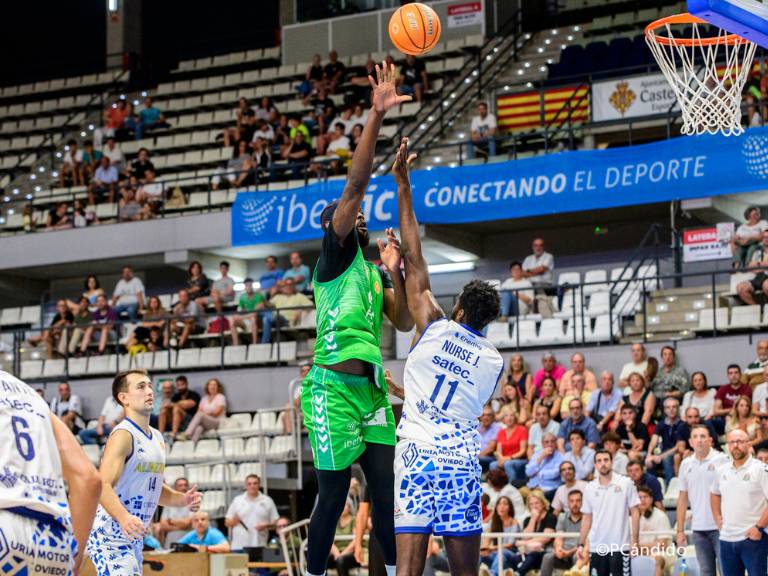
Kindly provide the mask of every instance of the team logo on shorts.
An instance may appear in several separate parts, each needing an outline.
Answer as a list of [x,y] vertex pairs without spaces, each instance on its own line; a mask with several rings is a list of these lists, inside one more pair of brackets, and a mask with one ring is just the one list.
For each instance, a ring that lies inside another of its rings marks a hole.
[[480,517],[480,512],[478,506],[474,505],[466,509],[465,513],[465,517],[466,521],[470,523],[474,523],[478,521]]
[[409,468],[414,462],[418,456],[418,452],[414,443],[410,443],[407,449],[403,452],[402,457],[405,468]]

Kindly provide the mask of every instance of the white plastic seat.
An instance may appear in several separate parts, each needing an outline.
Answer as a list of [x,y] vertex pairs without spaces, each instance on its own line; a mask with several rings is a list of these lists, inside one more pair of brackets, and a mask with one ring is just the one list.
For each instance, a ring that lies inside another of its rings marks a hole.
[[262,453],[262,437],[251,437],[247,439],[243,453],[245,459],[255,460],[259,460]]
[[250,428],[252,420],[252,415],[246,411],[242,413],[235,413],[231,415],[226,419],[233,423],[234,428],[236,428],[242,431]]
[[117,359],[116,355],[103,355],[101,356],[93,356],[89,358],[87,373],[90,374],[114,374],[117,370]]
[[246,363],[248,345],[239,345],[237,346],[226,346],[224,349],[224,362],[225,366],[240,365]]
[[41,326],[41,309],[40,305],[33,305],[31,306],[25,306],[21,308],[19,323],[22,324],[27,324],[33,326]]
[[695,331],[700,332],[713,331],[714,329],[723,330],[728,327],[728,308],[723,307],[715,308],[714,316],[711,308],[704,309],[699,312],[699,321],[698,325],[695,329]]
[[537,340],[537,335],[536,322],[532,320],[520,320],[512,325],[512,331],[510,339],[512,347],[518,346],[518,341],[520,346],[530,346],[535,344]]
[[204,348],[200,350],[199,359],[197,365],[202,367],[205,366],[221,366],[221,348],[217,346],[216,347]]
[[565,319],[570,319],[574,317],[574,307],[576,310],[575,315],[580,318],[584,302],[580,288],[573,288],[571,289],[567,289],[563,295],[562,306],[560,311],[554,313],[554,318]]
[[634,269],[630,266],[625,269],[624,267],[618,267],[611,270],[610,278],[611,284],[611,291],[614,293],[620,293],[628,283],[626,282],[617,282],[620,280],[627,280],[631,279],[634,273]]
[[212,487],[221,487],[224,483],[224,476],[225,464],[216,464],[211,467],[209,471],[209,476],[207,482],[208,485]]
[[269,362],[271,355],[271,344],[252,344],[248,346],[248,352],[246,362],[248,364],[261,364]]
[[24,380],[42,377],[44,360],[25,360],[21,362],[20,377],[23,381]]
[[629,287],[619,298],[615,305],[613,306],[614,314],[618,316],[630,316],[640,309],[641,305],[641,296],[638,290],[635,288]]
[[[757,305],[735,306],[731,311],[731,318],[727,328],[738,329],[758,327],[760,325],[761,317],[761,306]],[[703,310],[702,314],[706,313]]]
[[88,358],[84,357],[76,358],[78,357],[70,357],[68,360],[68,374],[71,376],[77,376],[85,374],[87,370]]
[[[253,421],[253,427],[258,429],[265,434],[271,434],[278,433],[282,430],[282,426],[277,421],[277,412],[266,411],[264,412],[260,412],[255,415]],[[256,423],[258,418],[258,424]]]
[[[658,270],[656,264],[649,264],[638,267],[637,279],[655,278],[658,274]],[[644,287],[646,291],[659,290],[662,286],[661,280],[656,279],[652,280],[648,280],[644,282],[639,282],[640,285]]]
[[[603,269],[598,269],[594,270],[585,271],[583,291],[585,295],[591,294],[597,292],[608,291],[609,287],[607,284],[607,271]],[[602,283],[600,284],[591,284],[593,283]]]
[[620,335],[618,318],[613,317],[613,330],[611,331],[610,317],[607,314],[596,317],[594,326],[591,331],[587,333],[585,338],[587,342],[604,342],[611,341],[612,336],[615,339]]
[[269,446],[268,457],[271,460],[283,460],[289,457],[294,450],[293,440],[293,436],[275,436],[272,440]]
[[97,468],[100,462],[101,454],[101,447],[96,444],[92,444],[88,445],[82,445],[81,447],[89,459]]
[[654,576],[656,573],[656,562],[654,558],[646,556],[637,556],[631,558],[631,573],[635,576]]
[[258,462],[244,462],[237,466],[236,472],[232,480],[233,484],[240,485],[244,484],[246,476],[253,474],[261,475],[261,464]]
[[177,478],[186,477],[184,466],[166,466],[164,473],[164,481],[172,487]]
[[178,357],[176,363],[176,368],[186,368],[198,366],[200,355],[200,349],[196,348],[186,348],[178,351]]
[[65,359],[49,359],[45,361],[45,362],[42,374],[43,377],[50,377],[63,376],[65,373]]
[[271,358],[271,362],[290,362],[296,360],[296,349],[297,343],[294,341],[282,341],[278,343],[276,342],[272,345]]
[[[136,354],[133,358],[133,363],[136,368],[148,370],[152,370],[154,365],[154,352],[147,352]],[[159,352],[159,354],[163,354],[163,352]]]
[[227,459],[234,460],[243,455],[245,451],[245,439],[241,437],[237,437],[233,438],[222,438],[222,456]]
[[610,309],[610,292],[604,291],[606,292],[593,292],[590,297],[589,303],[586,312],[586,316],[591,317],[595,317],[608,313]]
[[558,275],[557,285],[560,286],[570,285],[573,286],[578,286],[581,282],[581,276],[579,272],[563,272]]
[[195,446],[192,441],[175,441],[172,446],[170,453],[167,459],[168,463],[182,463],[194,460]]
[[194,460],[206,460],[220,457],[221,451],[220,443],[218,439],[204,439],[197,442],[194,453]]
[[19,324],[19,320],[21,312],[21,307],[16,307],[14,308],[3,308],[0,314],[0,326],[4,326],[15,325]]
[[540,326],[538,335],[537,344],[542,345],[552,345],[569,343],[571,340],[564,332],[563,320],[559,318],[549,318],[543,320]]
[[202,486],[208,483],[210,472],[210,467],[207,465],[188,465],[186,468],[187,478],[191,486],[194,485]]
[[510,336],[510,330],[508,322],[495,321],[488,324],[488,331],[486,336],[493,345],[499,348],[507,348],[512,347],[515,345]]

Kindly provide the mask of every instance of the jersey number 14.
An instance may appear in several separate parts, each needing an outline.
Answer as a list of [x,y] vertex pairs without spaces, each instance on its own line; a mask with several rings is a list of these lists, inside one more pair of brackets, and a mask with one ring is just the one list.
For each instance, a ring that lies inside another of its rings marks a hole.
[[[447,382],[448,390],[445,399],[441,407],[442,410],[447,410],[459,384],[459,380],[455,380]],[[440,374],[435,376],[437,382],[429,401],[435,404],[437,403],[437,399],[445,382],[446,378],[446,374]]]

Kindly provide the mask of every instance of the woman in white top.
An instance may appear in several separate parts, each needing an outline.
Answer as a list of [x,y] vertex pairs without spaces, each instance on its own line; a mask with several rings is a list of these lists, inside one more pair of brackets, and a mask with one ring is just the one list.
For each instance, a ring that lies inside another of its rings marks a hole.
[[686,410],[691,407],[697,408],[702,419],[706,419],[713,415],[716,391],[708,387],[707,377],[703,372],[697,371],[692,374],[691,379],[691,383],[692,389],[685,393],[680,409],[681,417],[684,417]]
[[732,250],[734,263],[736,267],[745,267],[750,258],[752,253],[760,244],[763,231],[768,228],[768,221],[761,219],[760,209],[756,206],[750,206],[745,210],[744,215],[746,222],[738,227],[734,235],[732,242]]
[[[484,526],[484,531],[494,533],[520,533],[521,527],[515,517],[515,508],[510,498],[506,496],[500,496],[496,501],[489,523]],[[498,552],[498,540],[493,538],[488,538],[483,540],[481,547],[481,562],[489,567],[494,565]],[[508,539],[503,541],[503,550],[506,566],[508,566],[513,552],[516,548],[516,540]]]
[[226,400],[223,386],[218,379],[212,378],[206,383],[205,390],[205,396],[201,399],[197,412],[190,422],[184,435],[196,442],[197,442],[205,431],[218,428],[221,417],[225,416],[226,408]]

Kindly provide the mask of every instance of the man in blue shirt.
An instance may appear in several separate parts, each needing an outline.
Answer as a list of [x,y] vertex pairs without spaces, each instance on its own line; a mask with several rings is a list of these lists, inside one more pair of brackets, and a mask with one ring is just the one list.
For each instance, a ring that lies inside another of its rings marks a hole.
[[89,197],[89,204],[94,205],[97,200],[101,200],[106,194],[108,202],[113,202],[115,185],[118,182],[119,176],[117,169],[111,165],[109,157],[103,155],[100,159],[99,167],[95,171],[88,193]]
[[570,450],[570,432],[575,429],[579,429],[583,431],[589,448],[595,449],[600,442],[600,437],[595,422],[590,418],[584,417],[582,401],[578,398],[573,398],[569,404],[569,408],[570,416],[562,421],[558,434],[558,438],[557,442],[559,451],[564,453]]
[[479,455],[479,461],[484,472],[488,470],[490,464],[496,460],[495,452],[497,445],[497,440],[498,432],[502,429],[502,425],[495,420],[495,415],[491,405],[486,404],[483,409],[478,430],[481,440],[481,445]]
[[603,371],[600,376],[599,389],[593,392],[589,400],[586,411],[588,417],[592,419],[596,422],[598,431],[600,433],[606,432],[611,421],[614,417],[622,398],[622,393],[614,384],[614,377],[612,373],[607,371]]
[[627,474],[633,481],[637,487],[645,485],[652,491],[654,506],[666,513],[663,503],[663,494],[659,480],[653,475],[645,471],[643,464],[641,460],[631,460],[627,466]]
[[303,293],[307,292],[311,275],[309,267],[303,263],[301,256],[299,252],[292,252],[290,255],[290,260],[291,268],[290,268],[284,272],[283,279],[290,278],[294,278],[296,289],[297,291]]
[[276,290],[279,280],[283,279],[284,271],[277,266],[278,262],[277,257],[271,255],[266,258],[266,266],[267,270],[259,279],[261,290],[267,293],[276,293]]
[[192,524],[193,530],[184,536],[178,543],[190,545],[201,551],[206,551],[210,553],[226,553],[230,551],[230,545],[223,533],[216,528],[210,528],[208,512],[199,511],[193,515]]
[[[663,403],[664,418],[656,427],[648,448],[648,453],[645,463],[649,470],[661,464],[667,485],[676,474],[675,470],[679,465],[682,459],[682,455],[685,451],[687,437],[686,434],[685,425],[679,417],[679,401],[674,397],[667,397]],[[657,455],[656,448],[660,449]]]
[[166,121],[164,116],[160,110],[154,106],[152,98],[148,96],[145,100],[144,107],[139,113],[139,122],[136,131],[136,139],[140,140],[145,132],[161,128],[169,128],[170,126]]
[[530,489],[539,488],[545,493],[547,500],[551,502],[557,489],[562,483],[560,471],[560,466],[564,461],[564,455],[557,450],[557,439],[555,435],[551,433],[545,433],[542,442],[542,448],[535,454],[526,466],[525,472],[529,479],[527,485]]

